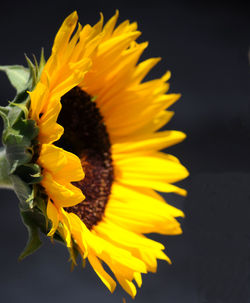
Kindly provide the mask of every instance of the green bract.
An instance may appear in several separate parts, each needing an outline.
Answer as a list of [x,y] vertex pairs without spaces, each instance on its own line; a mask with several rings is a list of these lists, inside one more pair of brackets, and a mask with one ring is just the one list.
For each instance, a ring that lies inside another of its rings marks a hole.
[[0,178],[0,186],[7,188],[13,188],[20,201],[20,210],[23,221],[29,232],[29,240],[26,247],[20,257],[22,259],[37,249],[41,244],[39,236],[39,228],[44,232],[46,232],[47,221],[44,215],[45,211],[45,199],[41,195],[41,190],[38,194],[38,189],[36,184],[40,182],[42,178],[41,169],[35,162],[37,155],[37,137],[39,130],[34,120],[29,119],[29,112],[30,98],[28,92],[33,90],[40,77],[40,75],[45,63],[44,56],[42,51],[39,66],[36,60],[34,65],[26,56],[28,68],[19,65],[9,66],[0,66],[0,70],[5,72],[11,83],[16,90],[16,98],[5,107],[0,107],[0,115],[4,122],[4,128],[2,138],[3,147],[0,153],[0,163],[1,167]]

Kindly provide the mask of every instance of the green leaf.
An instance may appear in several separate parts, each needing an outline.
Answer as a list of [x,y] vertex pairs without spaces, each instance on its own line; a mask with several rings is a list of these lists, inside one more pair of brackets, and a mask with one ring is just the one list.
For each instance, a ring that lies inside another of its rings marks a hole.
[[14,88],[16,89],[17,93],[19,93],[26,89],[29,78],[30,73],[28,69],[20,65],[7,65],[5,66],[0,66],[0,71],[2,71],[6,73],[9,80]]
[[33,217],[33,212],[31,211],[21,211],[21,215],[23,222],[26,227],[28,231],[29,236],[27,244],[25,248],[19,257],[20,262],[22,260],[29,255],[35,252],[40,247],[42,243],[39,236],[39,229],[36,224]]

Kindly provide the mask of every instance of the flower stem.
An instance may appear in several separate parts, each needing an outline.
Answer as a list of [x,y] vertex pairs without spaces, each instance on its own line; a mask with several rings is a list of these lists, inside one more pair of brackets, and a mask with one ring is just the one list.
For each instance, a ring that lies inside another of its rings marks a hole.
[[4,148],[0,148],[0,188],[4,188],[13,189],[13,186],[8,174],[9,169],[9,165],[7,160],[6,157],[5,149]]

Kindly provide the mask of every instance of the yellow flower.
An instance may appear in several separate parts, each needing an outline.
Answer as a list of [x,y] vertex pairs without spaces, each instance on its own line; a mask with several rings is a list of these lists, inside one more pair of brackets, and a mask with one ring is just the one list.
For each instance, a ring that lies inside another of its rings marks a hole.
[[74,249],[78,250],[83,258],[88,260],[99,277],[112,293],[117,283],[104,268],[102,263],[106,263],[123,289],[133,297],[137,294],[133,279],[140,288],[142,283],[141,274],[157,270],[157,258],[171,262],[164,252],[163,245],[144,236],[147,232],[173,235],[182,233],[179,222],[174,217],[183,216],[183,212],[166,203],[156,191],[185,195],[186,191],[172,184],[188,176],[188,172],[174,156],[159,151],[181,141],[186,137],[184,133],[177,131],[157,131],[172,118],[173,112],[165,110],[180,98],[179,94],[167,94],[170,75],[169,71],[159,79],[143,82],[145,77],[151,69],[160,59],[156,57],[137,63],[148,43],[136,43],[139,34],[136,23],[131,23],[127,20],[115,28],[118,16],[118,11],[103,27],[103,15],[95,26],[87,25],[83,27],[79,24],[75,32],[78,17],[75,11],[63,23],[56,36],[51,55],[42,72],[40,80],[31,94],[30,118],[36,121],[39,128],[39,157],[37,162],[42,168],[43,177],[41,184],[48,196],[47,214],[52,226],[48,235],[52,237],[57,231],[64,240],[71,254],[72,263],[76,263]]

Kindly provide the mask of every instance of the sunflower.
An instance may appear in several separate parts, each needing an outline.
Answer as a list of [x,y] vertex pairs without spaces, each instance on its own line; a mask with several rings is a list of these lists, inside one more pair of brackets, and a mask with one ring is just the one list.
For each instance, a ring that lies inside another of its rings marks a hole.
[[64,241],[69,251],[73,265],[76,265],[76,253],[80,253],[83,260],[87,259],[99,277],[112,293],[116,287],[115,278],[129,295],[134,297],[136,293],[135,281],[139,288],[142,283],[141,273],[156,272],[158,258],[171,263],[164,251],[163,245],[146,237],[146,233],[157,233],[169,235],[176,235],[182,233],[180,225],[175,218],[184,216],[182,211],[168,204],[156,191],[168,193],[172,192],[185,196],[186,191],[172,184],[186,177],[188,173],[176,157],[159,151],[183,140],[186,134],[178,131],[159,131],[174,114],[166,109],[179,99],[180,94],[168,94],[170,72],[166,72],[161,78],[149,81],[143,81],[148,72],[159,62],[160,58],[154,58],[138,63],[141,55],[148,44],[135,42],[141,33],[137,29],[137,24],[126,20],[116,27],[118,12],[104,25],[102,13],[98,23],[94,26],[77,24],[78,16],[74,11],[63,23],[55,38],[51,55],[43,68],[34,89],[29,93],[30,101],[28,116],[30,120],[35,122],[39,130],[36,140],[36,155],[32,159],[41,169],[41,179],[36,190],[45,196],[46,206],[45,216],[49,219],[50,227],[48,234],[51,238],[58,236]]

